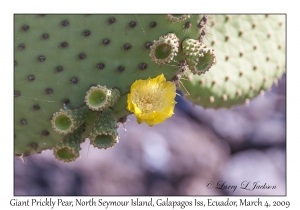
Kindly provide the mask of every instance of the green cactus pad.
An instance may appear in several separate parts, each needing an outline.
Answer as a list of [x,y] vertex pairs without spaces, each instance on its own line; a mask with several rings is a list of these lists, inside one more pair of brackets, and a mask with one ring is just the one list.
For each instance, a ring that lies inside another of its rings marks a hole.
[[115,145],[118,141],[118,134],[117,130],[118,126],[116,119],[113,112],[110,108],[109,108],[100,113],[99,115],[96,119],[93,126],[92,130],[90,134],[90,140],[92,145],[100,149],[104,148],[104,149],[115,146]]
[[67,134],[72,132],[81,125],[82,125],[87,115],[89,109],[85,106],[82,107],[74,110],[64,110],[62,109],[54,114],[51,121],[53,129],[60,134]]
[[272,84],[280,79],[285,70],[285,15],[231,15],[230,17],[225,15],[214,15],[212,18],[213,23],[211,27],[206,29],[213,35],[208,37],[210,44],[214,51],[217,60],[216,64],[206,73],[200,76],[191,74],[188,77],[189,81],[181,80],[189,94],[185,97],[194,103],[205,107],[216,108],[229,107],[247,102],[254,97],[270,88]]
[[66,135],[61,141],[57,143],[53,150],[53,155],[54,153],[55,158],[66,163],[74,161],[79,157],[79,153],[81,149],[80,146],[81,141],[82,143],[82,139],[81,135],[83,131],[82,128],[83,127],[80,127],[72,133]]
[[[55,14],[38,15],[16,14],[14,18],[14,132],[15,155],[25,154],[39,153],[44,150],[53,148],[63,136],[52,128],[51,120],[54,113],[65,108],[73,110],[85,105],[86,92],[93,86],[101,85],[109,89],[117,88],[120,92],[120,99],[111,107],[117,118],[119,119],[128,115],[126,97],[132,83],[139,79],[153,78],[163,73],[169,81],[179,72],[178,65],[174,60],[182,60],[184,56],[178,52],[171,62],[158,66],[149,55],[154,41],[170,33],[177,37],[181,41],[187,38],[196,38],[200,35],[197,25],[201,17],[197,15],[190,15],[186,20],[179,22],[171,22],[166,15],[116,15],[112,14],[106,15],[82,15],[67,15]],[[91,122],[96,113],[90,111],[85,122]],[[62,117],[60,122],[69,121]],[[27,124],[22,124],[21,120],[26,120]],[[88,131],[90,125],[86,123]]]

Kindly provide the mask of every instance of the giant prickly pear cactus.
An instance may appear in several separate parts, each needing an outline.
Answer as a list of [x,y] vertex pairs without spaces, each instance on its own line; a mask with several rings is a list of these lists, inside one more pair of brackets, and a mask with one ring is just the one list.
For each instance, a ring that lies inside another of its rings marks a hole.
[[190,94],[185,97],[199,105],[206,107],[217,108],[228,107],[249,102],[254,97],[260,93],[262,94],[271,87],[273,83],[277,83],[286,69],[285,68],[285,15],[215,15],[212,26],[211,25],[209,32],[213,35],[208,38],[217,58],[217,64],[208,72],[202,75],[193,75],[191,72],[188,77],[188,81],[184,80],[182,82]]
[[[279,78],[285,65],[284,54],[284,17],[276,16],[244,16],[238,17],[199,15],[15,15],[14,52],[14,110],[14,154],[19,155],[28,155],[52,148],[56,158],[66,162],[74,161],[79,156],[80,144],[88,137],[96,148],[106,148],[114,146],[118,141],[118,122],[124,122],[129,114],[135,113],[139,123],[144,122],[151,126],[161,122],[172,115],[175,103],[175,83],[190,93],[185,97],[200,105],[217,108],[233,106],[253,97],[263,90],[270,87],[274,78]],[[190,81],[179,80],[187,74]]]

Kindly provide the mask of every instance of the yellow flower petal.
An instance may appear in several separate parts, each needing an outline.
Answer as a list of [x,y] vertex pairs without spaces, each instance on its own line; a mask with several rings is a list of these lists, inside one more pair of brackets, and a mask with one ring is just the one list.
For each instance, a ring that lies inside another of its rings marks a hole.
[[153,79],[149,78],[146,80],[138,80],[133,83],[130,89],[127,100],[127,109],[135,114],[137,118],[138,123],[146,122],[150,126],[163,122],[167,118],[171,117],[174,113],[173,111],[176,103],[174,99],[176,95],[176,87],[174,83],[166,81],[166,79],[163,74],[162,74]]

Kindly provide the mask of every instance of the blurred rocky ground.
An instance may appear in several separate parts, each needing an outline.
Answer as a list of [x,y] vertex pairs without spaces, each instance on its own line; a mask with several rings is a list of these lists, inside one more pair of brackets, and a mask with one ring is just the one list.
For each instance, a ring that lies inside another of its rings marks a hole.
[[277,86],[273,86],[272,90],[255,98],[247,105],[238,106],[231,109],[221,109],[217,110],[207,109],[194,105],[182,97],[177,97],[177,103],[174,115],[161,124],[150,127],[145,124],[138,125],[134,115],[130,116],[124,127],[120,124],[120,142],[113,148],[102,150],[96,149],[89,145],[89,139],[82,144],[81,157],[72,163],[66,164],[56,160],[50,150],[25,158],[24,162],[19,158],[15,158],[14,165],[15,170],[14,185],[14,195],[170,195],[286,195],[286,79],[285,74]]

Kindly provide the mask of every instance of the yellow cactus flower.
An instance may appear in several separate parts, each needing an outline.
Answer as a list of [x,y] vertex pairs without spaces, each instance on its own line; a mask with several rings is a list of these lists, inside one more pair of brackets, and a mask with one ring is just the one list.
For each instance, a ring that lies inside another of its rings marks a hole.
[[127,109],[135,114],[137,118],[139,124],[143,122],[147,123],[150,126],[161,123],[167,118],[171,117],[174,113],[173,114],[174,107],[176,103],[174,99],[176,95],[176,85],[172,82],[167,81],[163,74],[162,74],[153,79],[149,78],[146,80],[138,80],[133,83],[130,90],[127,101]]

